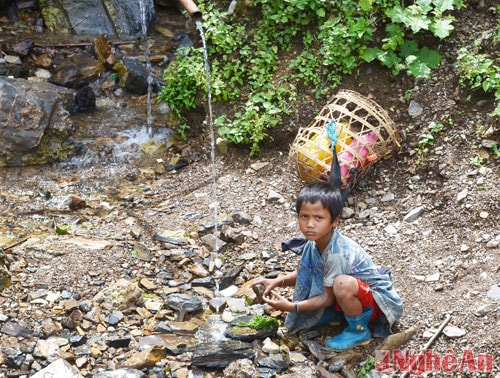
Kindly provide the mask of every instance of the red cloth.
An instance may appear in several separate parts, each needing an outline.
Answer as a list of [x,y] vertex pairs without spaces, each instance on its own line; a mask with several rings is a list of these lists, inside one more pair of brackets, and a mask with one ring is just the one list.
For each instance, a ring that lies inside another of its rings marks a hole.
[[[363,309],[370,307],[372,307],[373,311],[371,316],[370,321],[372,321],[376,319],[383,314],[381,310],[373,298],[372,291],[369,285],[363,281],[357,278],[358,284],[358,292],[356,296],[360,301],[362,303]],[[336,306],[335,311],[343,312],[339,305],[337,303]]]

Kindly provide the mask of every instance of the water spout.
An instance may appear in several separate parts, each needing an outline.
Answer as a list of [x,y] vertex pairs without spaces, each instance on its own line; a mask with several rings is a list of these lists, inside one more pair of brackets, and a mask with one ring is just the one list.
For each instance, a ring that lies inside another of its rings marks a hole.
[[197,20],[201,20],[202,17],[202,13],[194,2],[193,0],[179,0],[180,5],[188,12],[193,19]]

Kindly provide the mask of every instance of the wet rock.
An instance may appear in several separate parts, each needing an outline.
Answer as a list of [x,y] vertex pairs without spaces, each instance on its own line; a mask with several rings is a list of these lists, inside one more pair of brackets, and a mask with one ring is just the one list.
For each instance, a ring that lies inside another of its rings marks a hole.
[[233,282],[237,276],[241,273],[244,268],[244,265],[241,265],[233,267],[227,271],[227,273],[222,274],[222,275],[219,280],[219,290],[223,290],[229,287]]
[[214,297],[216,298],[211,298],[209,301],[210,308],[211,308],[216,312],[214,313],[218,313],[223,312],[227,305],[227,303],[226,299],[219,297]]
[[[81,88],[95,81],[106,71],[106,67],[93,56],[87,53],[81,52],[66,58],[56,66],[57,68],[50,79],[51,83],[64,87],[78,89],[76,88]],[[92,96],[91,89],[87,87],[91,90],[85,89],[80,89],[81,93],[76,95],[77,103],[73,102],[72,110],[81,108],[84,103],[91,107],[92,101]],[[87,99],[83,97],[87,95]]]
[[258,339],[265,339],[269,337],[273,337],[277,334],[278,327],[271,327],[267,329],[255,329],[248,326],[249,322],[253,319],[253,315],[247,315],[238,317],[232,320],[225,331],[225,336],[235,340],[240,340],[248,342]]
[[70,118],[69,110],[73,102],[73,92],[47,83],[0,77],[0,87],[2,94],[0,105],[0,124],[4,125],[0,130],[0,166],[11,165],[42,164],[54,160],[63,160],[75,153],[75,146],[68,141],[75,127]]
[[138,37],[143,35],[142,26],[142,11],[141,6],[144,6],[144,17],[148,26],[155,17],[155,10],[153,0],[145,0],[140,3],[121,0],[112,2],[97,0],[92,0],[89,2],[57,2],[41,1],[41,10],[44,22],[48,29],[56,33],[86,35],[96,35],[105,34],[109,36],[120,37],[134,36]]
[[222,240],[214,235],[212,234],[205,234],[207,235],[203,235],[201,239],[202,239],[204,245],[211,251],[217,252],[219,251],[226,246],[227,243]]
[[93,111],[96,109],[96,96],[93,90],[87,85],[77,90],[71,111],[74,113],[81,113]]
[[185,294],[179,294],[175,293],[169,295],[166,299],[165,304],[169,307],[176,310],[181,310],[185,311],[189,313],[195,312],[201,309],[203,304],[199,298]]
[[329,364],[328,370],[331,372],[340,372],[345,365],[352,365],[358,363],[362,358],[361,354],[352,350],[342,352],[328,360]]
[[290,366],[287,360],[282,354],[278,353],[279,354],[272,354],[263,358],[259,358],[255,360],[256,365],[261,372],[261,369],[268,369],[275,373],[280,373],[286,371]]
[[203,343],[199,345],[193,350],[191,362],[194,366],[208,368],[214,368],[220,370],[224,369],[232,362],[237,360],[246,359],[254,360],[255,356],[255,352],[251,344],[241,341],[224,341],[220,342]]

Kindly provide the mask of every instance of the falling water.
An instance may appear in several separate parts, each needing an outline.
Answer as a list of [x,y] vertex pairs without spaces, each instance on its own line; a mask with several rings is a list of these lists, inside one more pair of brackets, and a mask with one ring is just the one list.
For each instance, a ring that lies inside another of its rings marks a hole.
[[151,103],[152,81],[150,55],[149,43],[148,38],[148,25],[147,20],[146,7],[144,3],[144,0],[140,0],[139,4],[140,4],[143,38],[144,36],[145,54],[145,58],[148,77],[147,78],[148,85],[147,94],[147,132],[149,137],[152,137],[153,132],[152,129],[152,107]]
[[[215,139],[212,106],[210,80],[210,68],[208,59],[208,55],[205,36],[201,20],[197,19],[195,22],[200,34],[203,46],[203,50],[205,66],[207,86],[208,98],[209,120],[211,147],[212,175],[212,188],[214,201],[212,205],[214,213],[214,222],[215,250],[214,259],[216,258],[216,254],[218,251],[218,229],[217,225],[218,221],[217,187],[217,177],[215,155]],[[216,295],[218,292],[218,282],[217,282]]]

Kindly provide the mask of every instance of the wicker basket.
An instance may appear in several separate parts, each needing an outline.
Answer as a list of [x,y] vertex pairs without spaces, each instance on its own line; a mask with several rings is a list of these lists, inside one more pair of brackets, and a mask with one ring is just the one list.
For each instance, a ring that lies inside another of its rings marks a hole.
[[328,181],[333,157],[330,140],[327,134],[326,125],[334,120],[336,125],[337,135],[336,149],[341,170],[343,188],[347,185],[353,176],[351,168],[356,167],[359,173],[352,178],[356,181],[365,174],[375,161],[390,156],[391,152],[400,148],[400,137],[395,125],[384,109],[372,100],[356,92],[348,90],[340,90],[321,111],[307,127],[299,129],[298,133],[290,149],[289,155],[292,161],[296,163],[299,176],[307,182]]

